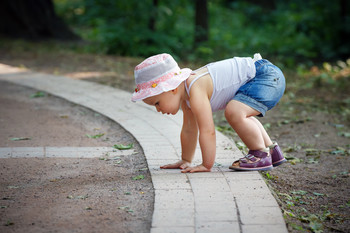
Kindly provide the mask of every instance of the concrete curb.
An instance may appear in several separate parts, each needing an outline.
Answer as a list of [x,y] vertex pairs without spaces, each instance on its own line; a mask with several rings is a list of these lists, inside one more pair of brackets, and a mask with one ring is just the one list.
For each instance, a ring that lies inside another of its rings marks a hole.
[[[174,116],[161,115],[152,108],[142,103],[131,103],[130,98],[130,93],[106,86],[84,81],[80,81],[58,76],[23,71],[9,66],[0,64],[0,80],[30,87],[46,92],[91,109],[117,122],[137,139],[144,151],[150,171],[155,191],[155,203],[151,229],[152,233],[163,232],[274,232],[279,233],[288,232],[280,209],[276,201],[258,172],[232,172],[227,168],[232,162],[242,156],[234,143],[217,131],[217,154],[216,165],[211,173],[182,174],[177,170],[159,170],[160,165],[179,160],[181,151],[179,135],[181,130],[182,114]],[[201,157],[198,147],[194,163],[200,163]]]

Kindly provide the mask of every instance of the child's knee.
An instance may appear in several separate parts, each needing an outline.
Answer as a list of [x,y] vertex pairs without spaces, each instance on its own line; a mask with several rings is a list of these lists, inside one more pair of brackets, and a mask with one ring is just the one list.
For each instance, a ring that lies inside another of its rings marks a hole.
[[228,122],[232,125],[233,124],[239,123],[241,121],[242,117],[241,115],[242,115],[238,109],[233,107],[226,107],[225,112],[225,117]]

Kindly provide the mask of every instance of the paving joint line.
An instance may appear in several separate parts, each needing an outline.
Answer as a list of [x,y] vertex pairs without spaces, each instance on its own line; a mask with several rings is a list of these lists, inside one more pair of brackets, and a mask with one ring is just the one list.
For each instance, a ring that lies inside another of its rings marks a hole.
[[237,211],[236,209],[238,221],[239,223],[239,227],[240,233],[244,232],[243,231],[242,226],[243,225],[242,222],[241,218],[240,213],[237,202],[236,197],[234,197],[234,200],[235,204]]

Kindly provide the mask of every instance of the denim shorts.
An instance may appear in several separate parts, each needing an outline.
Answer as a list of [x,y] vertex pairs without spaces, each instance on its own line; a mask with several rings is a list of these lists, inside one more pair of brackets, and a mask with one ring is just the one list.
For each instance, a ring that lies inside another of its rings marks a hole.
[[233,100],[236,100],[245,104],[262,113],[258,116],[265,116],[267,110],[269,110],[275,106],[281,98],[285,90],[285,78],[281,70],[270,62],[267,60],[263,59],[255,62],[256,72],[256,76],[248,82],[239,88]]

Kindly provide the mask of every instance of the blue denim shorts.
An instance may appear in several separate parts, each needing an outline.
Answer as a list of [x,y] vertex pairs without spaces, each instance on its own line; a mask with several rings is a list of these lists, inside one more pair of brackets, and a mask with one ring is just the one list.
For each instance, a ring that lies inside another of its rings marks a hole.
[[285,90],[285,78],[281,70],[270,62],[267,60],[263,59],[255,62],[256,72],[256,76],[248,82],[239,88],[233,100],[236,100],[245,104],[262,113],[258,116],[265,116],[267,110],[269,110],[277,104],[281,98]]

